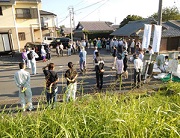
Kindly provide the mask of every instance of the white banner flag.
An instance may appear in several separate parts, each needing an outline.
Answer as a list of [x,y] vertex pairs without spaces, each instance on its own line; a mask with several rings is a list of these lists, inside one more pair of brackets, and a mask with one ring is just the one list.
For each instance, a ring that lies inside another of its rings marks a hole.
[[152,47],[154,52],[159,52],[160,48],[161,37],[162,33],[162,26],[158,25],[155,25],[154,28],[154,34]]
[[147,49],[150,43],[151,31],[152,25],[146,24],[144,24],[144,31],[142,45],[143,50],[144,48]]

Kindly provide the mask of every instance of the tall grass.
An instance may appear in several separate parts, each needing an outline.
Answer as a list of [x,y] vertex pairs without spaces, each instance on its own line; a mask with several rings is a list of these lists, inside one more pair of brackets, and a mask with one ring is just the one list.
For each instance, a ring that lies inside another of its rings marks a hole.
[[95,138],[126,138],[152,138],[161,137],[176,138],[180,137],[180,96],[177,92],[180,92],[180,87],[178,83],[176,84],[167,84],[168,88],[174,89],[177,93],[169,96],[166,95],[166,90],[160,91],[153,96],[152,97],[139,95],[138,96],[131,93],[125,94],[111,93],[109,92],[92,95],[86,95],[78,99],[74,102],[64,103],[57,103],[57,107],[53,110],[49,109],[40,110],[36,112],[20,113],[22,112],[12,115],[2,113],[0,121],[0,137],[23,138],[31,137],[32,138],[50,138],[54,137],[61,138],[75,138],[73,137],[88,138],[92,137]]

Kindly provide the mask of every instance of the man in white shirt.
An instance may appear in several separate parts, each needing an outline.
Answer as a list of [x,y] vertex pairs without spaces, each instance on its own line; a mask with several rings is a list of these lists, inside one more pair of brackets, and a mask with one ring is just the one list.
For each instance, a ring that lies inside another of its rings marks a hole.
[[32,92],[30,86],[30,76],[29,72],[25,71],[26,65],[23,63],[19,63],[19,66],[20,70],[16,72],[14,76],[15,82],[17,86],[19,89],[19,96],[21,104],[23,111],[27,110],[26,109],[26,103],[25,98],[27,98],[28,108],[30,112],[33,108],[32,101]]
[[148,50],[150,55],[154,54],[154,52],[151,45],[149,45]]
[[135,43],[134,39],[133,39],[130,46],[131,50],[131,54],[134,54],[135,50]]
[[[141,74],[143,67],[143,63],[141,59],[139,59],[138,55],[135,56],[134,65],[134,86],[138,88],[141,86]],[[138,81],[138,85],[137,83]]]
[[36,75],[36,58],[39,58],[38,54],[35,52],[35,49],[34,46],[30,52],[32,52],[32,59],[30,60],[32,72],[32,75]]

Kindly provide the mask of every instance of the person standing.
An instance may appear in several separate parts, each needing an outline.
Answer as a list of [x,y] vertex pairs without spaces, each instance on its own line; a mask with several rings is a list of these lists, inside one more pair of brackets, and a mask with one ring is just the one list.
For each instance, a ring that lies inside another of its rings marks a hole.
[[28,109],[29,111],[33,110],[34,106],[33,108],[32,99],[32,93],[30,85],[30,76],[29,72],[25,71],[26,67],[25,63],[19,63],[19,66],[20,70],[15,73],[14,78],[16,84],[19,89],[19,96],[21,104],[23,111],[26,111],[26,99],[27,97]]
[[64,47],[62,43],[60,45],[60,53],[63,57],[63,53],[65,53],[63,51]]
[[60,42],[58,42],[56,48],[56,52],[58,58],[60,54]]
[[86,71],[86,57],[87,53],[82,45],[81,50],[79,54],[80,62],[80,69],[82,73]]
[[143,67],[143,63],[141,59],[139,59],[138,55],[135,55],[134,66],[134,87],[140,88],[141,86],[141,74]]
[[131,50],[131,54],[134,54],[135,52],[135,40],[133,39],[130,46]]
[[113,55],[113,64],[112,69],[115,69],[116,60],[117,56],[117,50],[115,45],[113,48],[114,49],[113,52],[112,57]]
[[119,54],[118,54],[116,62],[116,72],[117,70],[116,74],[116,78],[119,79],[120,78],[122,82],[122,77],[121,79],[122,75],[123,71],[124,72],[123,70],[124,66],[122,56]]
[[[30,59],[27,58],[27,68],[31,69],[31,64]],[[27,48],[27,52],[26,52],[28,56],[29,51],[30,53],[30,48]]]
[[108,38],[106,42],[106,50],[109,51],[110,49],[110,39]]
[[67,88],[66,92],[67,92],[66,100],[67,102],[71,99],[70,98],[74,101],[75,101],[77,88],[77,82],[76,80],[78,75],[77,72],[73,67],[73,63],[71,62],[69,62],[68,65],[69,69],[67,71],[66,69],[65,76],[65,77],[67,81]]
[[31,64],[32,72],[33,75],[36,75],[36,59],[34,58],[39,58],[38,54],[33,50],[35,50],[34,46],[31,51],[30,49],[29,55],[31,56],[28,56],[32,58],[29,58]]
[[127,56],[128,56],[127,52],[124,56],[123,60],[124,68],[123,67],[124,75],[124,79],[128,79],[128,70],[127,72],[128,64],[128,59]]
[[[57,96],[58,88],[57,84],[59,80],[58,74],[54,71],[55,67],[54,63],[49,63],[51,64],[47,64],[45,67],[41,68],[43,69],[44,76],[45,74],[46,86],[46,95],[48,106],[51,104],[52,104],[52,108],[54,108],[54,104],[57,100]],[[49,69],[46,69],[47,68]]]
[[149,45],[148,50],[150,55],[154,54],[154,52],[151,45]]
[[49,60],[50,62],[51,58],[51,49],[50,45],[48,45],[47,49],[46,53],[47,51],[47,60]]
[[42,46],[41,49],[41,55],[43,59],[43,62],[46,62],[46,52],[44,48],[44,46]]
[[67,52],[67,56],[71,56],[71,52],[72,44],[73,43],[69,42],[67,48],[68,48]]
[[23,49],[22,55],[22,59],[23,63],[25,63],[27,66],[27,59],[28,61],[26,49]]
[[99,52],[94,53],[96,54],[95,63],[96,78],[96,84],[97,88],[101,90],[103,86],[103,82],[104,68],[104,61],[102,59],[101,57],[100,59]]

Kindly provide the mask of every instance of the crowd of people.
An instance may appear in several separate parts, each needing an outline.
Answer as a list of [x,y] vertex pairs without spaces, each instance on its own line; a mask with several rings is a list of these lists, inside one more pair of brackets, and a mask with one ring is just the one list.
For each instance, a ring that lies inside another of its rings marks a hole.
[[[102,39],[98,38],[93,40],[87,41],[83,40],[81,41],[77,41],[72,43],[70,42],[67,48],[67,56],[71,56],[71,52],[78,53],[79,59],[79,65],[80,73],[85,73],[87,68],[86,61],[87,52],[86,49],[93,46],[94,47],[93,56],[93,62],[96,80],[96,86],[100,91],[103,87],[103,76],[105,71],[104,69],[105,63],[104,59],[100,56],[100,52],[102,48],[104,48],[111,53],[113,58],[111,63],[113,63],[111,68],[116,71],[116,80],[122,81],[122,76],[124,76],[124,79],[128,79],[128,61],[131,61],[134,65],[134,82],[133,87],[140,88],[142,84],[141,80],[143,79],[142,75],[146,75],[143,72],[144,67],[148,59],[144,59],[144,54],[147,53],[150,55],[154,54],[153,49],[152,51],[152,46],[149,45],[148,49],[142,49],[140,41],[135,42],[134,39],[128,41],[121,39]],[[32,92],[30,86],[30,76],[29,72],[25,71],[26,66],[32,69],[32,75],[36,75],[36,58],[38,58],[38,54],[35,52],[34,48],[30,49],[24,49],[22,53],[22,63],[19,63],[20,70],[15,73],[15,80],[16,84],[19,89],[19,95],[21,102],[22,107],[25,112],[26,108],[25,97],[27,97],[27,101],[29,105],[28,111],[33,109],[32,100]],[[57,84],[59,80],[58,74],[54,71],[55,67],[55,63],[50,63],[42,68],[45,77],[46,85],[46,95],[48,106],[51,105],[53,109],[55,104],[54,104],[57,100],[58,85]],[[67,81],[66,101],[74,100],[76,99],[77,83],[78,71],[74,67],[72,62],[68,62],[68,68],[64,75]],[[44,63],[47,59],[47,56],[50,61],[51,57],[50,51],[52,51],[48,45],[48,51],[42,45],[41,50],[41,55]],[[59,58],[60,55],[64,56],[64,47],[62,43],[58,43],[56,47],[56,53]],[[162,55],[157,58],[159,66],[162,68],[162,65],[165,64],[165,59]],[[131,57],[127,55],[132,55],[132,59]]]

